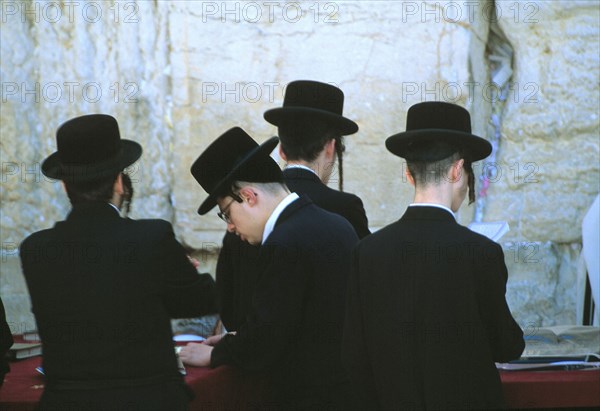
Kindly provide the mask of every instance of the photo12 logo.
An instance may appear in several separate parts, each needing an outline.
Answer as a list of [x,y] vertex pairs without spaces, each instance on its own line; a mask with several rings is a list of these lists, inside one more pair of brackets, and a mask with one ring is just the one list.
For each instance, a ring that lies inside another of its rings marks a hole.
[[[29,261],[47,264],[64,264],[73,261],[92,263],[110,260],[117,262],[134,263],[141,261],[140,249],[140,245],[138,241],[128,241],[112,244],[107,244],[90,240],[78,242],[70,241],[60,241],[28,247],[26,256]],[[20,257],[21,244],[11,241],[2,241],[2,262],[6,262],[10,257]]]
[[515,264],[537,264],[541,262],[541,259],[539,257],[541,244],[538,242],[510,242],[506,244],[507,249],[505,254],[508,261],[511,261]]
[[[202,103],[212,102],[227,103],[238,103],[242,102],[249,103],[255,103],[261,101],[272,103],[277,99],[283,99],[287,83],[273,82],[237,82],[233,83],[204,81],[201,84],[200,94]],[[335,82],[328,82],[328,84],[339,87]]]
[[[498,183],[503,179],[512,184],[522,185],[527,184],[534,184],[540,182],[540,172],[541,168],[539,164],[531,161],[525,162],[515,162],[511,164],[499,162],[479,161],[472,165],[474,176],[478,179],[482,178],[486,180],[488,184],[493,184]],[[409,183],[406,173],[408,169],[406,161],[402,161],[402,183]],[[446,179],[446,177],[440,177],[443,173],[439,172],[434,174],[431,181],[437,183],[442,179]]]
[[32,23],[47,23],[54,24],[62,22],[74,23],[80,20],[90,24],[97,23],[102,20],[117,23],[138,23],[140,20],[138,3],[132,1],[126,2],[110,1],[10,1],[2,0],[0,7],[1,19],[2,23],[6,23],[13,19],[24,23],[28,21]]
[[[41,170],[41,162],[28,163],[21,161],[3,161],[1,165],[0,174],[0,180],[3,184],[10,183],[39,183],[43,182],[52,184],[59,183],[59,180],[52,179],[44,175]],[[128,175],[132,183],[136,184],[140,182],[142,177],[142,161],[138,161],[123,170],[123,173]]]
[[36,82],[1,82],[1,88],[2,104],[9,101],[25,103],[38,103],[42,102],[51,103],[67,102],[71,104],[81,102],[96,103],[105,98],[109,98],[115,103],[134,103],[138,102],[137,98],[140,90],[139,85],[135,82],[113,82],[108,84],[97,82],[91,82],[66,81],[62,82],[48,82],[44,83]]
[[473,23],[482,18],[488,22],[495,22],[502,18],[509,19],[515,23],[536,24],[540,21],[537,17],[540,10],[540,6],[538,2],[506,1],[467,1],[459,2],[451,1],[449,2],[401,1],[401,19],[402,23],[414,21],[422,23],[457,23],[462,21],[470,23]]
[[527,104],[538,103],[538,94],[540,90],[539,84],[534,82],[527,82],[523,83],[515,82],[510,82],[503,87],[496,83],[492,82],[483,83],[471,81],[472,82],[436,82],[432,84],[412,82],[401,82],[401,92],[402,102],[406,103],[410,100],[416,98],[420,101],[444,101],[452,103],[458,103],[464,99],[471,104],[478,95],[486,102],[509,101],[516,103],[523,103]]
[[310,20],[315,23],[338,23],[339,4],[336,2],[286,2],[266,1],[262,2],[246,1],[232,1],[210,2],[202,1],[201,6],[202,22],[215,21],[235,23],[245,22],[250,23],[284,21],[288,23],[296,23],[304,19]]

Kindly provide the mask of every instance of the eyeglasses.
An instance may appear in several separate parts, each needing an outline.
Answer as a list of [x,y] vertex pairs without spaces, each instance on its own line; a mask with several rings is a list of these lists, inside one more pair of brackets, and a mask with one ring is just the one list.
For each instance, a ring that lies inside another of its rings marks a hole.
[[231,224],[231,219],[229,215],[228,216],[227,211],[231,206],[234,201],[241,202],[239,203],[243,202],[242,198],[234,194],[232,194],[233,199],[227,205],[224,209],[218,212],[217,211],[217,216],[221,219],[227,224]]

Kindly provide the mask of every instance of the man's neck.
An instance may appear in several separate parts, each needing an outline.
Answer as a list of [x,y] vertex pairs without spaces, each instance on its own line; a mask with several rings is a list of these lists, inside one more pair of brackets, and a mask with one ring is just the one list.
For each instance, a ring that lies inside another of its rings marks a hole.
[[303,160],[296,160],[288,161],[288,166],[296,165],[300,165],[308,168],[312,170],[319,178],[324,184],[327,184],[334,164],[326,161],[321,154],[316,160],[312,162],[308,162]]
[[316,174],[320,177],[318,170],[318,165],[314,162],[309,162],[302,160],[291,160],[287,162],[288,167],[289,166],[302,166],[310,169]]
[[428,187],[424,189],[420,189],[416,190],[414,198],[413,203],[423,203],[436,204],[444,206],[451,209],[452,201],[452,191],[448,188],[442,185],[443,186]]
[[306,163],[301,161],[291,161],[286,164],[285,169],[303,169],[307,171],[309,171],[318,176],[318,175],[314,168],[310,166]]
[[283,190],[275,195],[262,193],[265,198],[266,204],[264,215],[264,221],[266,222],[273,212],[277,207],[290,193]]
[[284,197],[277,196],[277,198],[280,198],[276,205],[270,212],[267,219],[264,224],[263,228],[262,239],[261,243],[264,243],[272,231],[274,227],[279,216],[287,206],[287,205],[299,197],[296,193],[291,193],[287,192]]

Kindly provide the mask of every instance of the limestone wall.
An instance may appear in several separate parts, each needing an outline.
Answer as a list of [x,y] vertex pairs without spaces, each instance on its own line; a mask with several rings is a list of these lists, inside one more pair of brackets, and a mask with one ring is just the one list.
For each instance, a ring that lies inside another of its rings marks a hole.
[[[406,109],[415,102],[447,99],[470,109],[475,133],[493,139],[492,115],[497,114],[501,132],[495,148],[494,163],[480,164],[476,170],[489,176],[489,185],[477,207],[484,221],[507,220],[512,230],[502,239],[510,274],[507,299],[520,324],[549,325],[575,322],[575,278],[583,214],[599,191],[599,9],[596,1],[512,1],[446,2],[442,1],[248,2],[177,1],[167,2],[51,2],[29,1],[2,1],[0,31],[2,98],[0,117],[2,175],[1,216],[2,260],[0,290],[12,324],[33,324],[16,251],[23,238],[65,216],[70,208],[59,183],[46,180],[39,171],[41,160],[55,150],[55,130],[60,123],[78,114],[108,112],[119,119],[122,136],[142,143],[145,155],[132,169],[135,191],[132,217],[158,217],[171,221],[181,242],[203,263],[203,270],[213,272],[224,225],[213,213],[200,218],[195,211],[205,195],[188,172],[192,162],[213,139],[232,126],[239,125],[261,142],[277,132],[261,118],[265,110],[281,105],[285,86],[295,79],[312,79],[334,83],[345,91],[345,114],[359,124],[360,132],[346,139],[344,189],[362,196],[373,231],[398,219],[412,198],[412,189],[403,178],[403,162],[386,151],[382,142],[391,134],[404,130]],[[501,33],[506,50],[512,50],[506,98],[500,102],[491,79],[495,72],[490,33]],[[475,217],[475,206],[464,207],[459,217],[465,225]]]

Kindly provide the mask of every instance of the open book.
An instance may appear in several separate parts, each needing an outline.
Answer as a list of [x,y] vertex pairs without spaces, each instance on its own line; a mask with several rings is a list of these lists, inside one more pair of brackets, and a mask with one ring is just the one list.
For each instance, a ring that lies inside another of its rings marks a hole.
[[562,359],[578,357],[596,356],[598,362],[600,359],[600,328],[591,326],[564,325],[560,326],[532,328],[524,329],[524,337],[526,346],[521,358],[531,358],[529,359],[559,357]]
[[23,359],[43,354],[42,353],[42,343],[14,343],[7,354],[9,360],[16,360]]
[[39,333],[35,330],[29,330],[31,331],[27,331],[22,334],[22,340],[26,342],[40,342],[41,340]]
[[505,234],[509,231],[509,224],[505,221],[498,221],[494,222],[473,222],[468,225],[468,228],[475,232],[476,232],[485,236],[496,242]]
[[600,362],[596,361],[576,361],[570,360],[556,361],[548,360],[548,362],[522,362],[500,363],[496,363],[497,369],[507,371],[516,371],[533,370],[537,371],[554,370],[567,370],[596,369],[600,369]]
[[566,326],[540,327],[532,327],[524,329],[525,349],[520,359],[506,363],[496,363],[497,369],[508,371],[533,370],[572,370],[592,368],[600,369],[600,328],[591,326],[564,325]]

